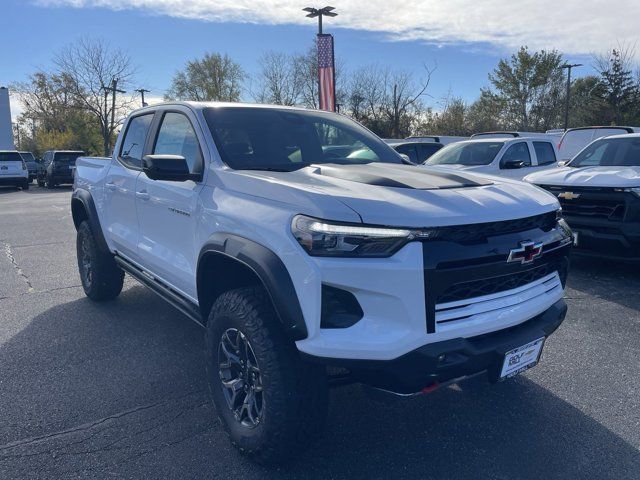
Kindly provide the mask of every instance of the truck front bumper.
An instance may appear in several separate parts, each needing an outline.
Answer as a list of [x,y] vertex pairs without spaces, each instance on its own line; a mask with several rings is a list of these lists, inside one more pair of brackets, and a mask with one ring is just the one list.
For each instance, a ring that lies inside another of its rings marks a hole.
[[393,360],[360,360],[319,357],[303,354],[305,359],[333,367],[346,368],[353,380],[375,387],[402,394],[410,394],[440,383],[486,371],[492,380],[497,381],[506,352],[540,338],[547,337],[555,331],[564,320],[567,310],[564,300],[558,300],[550,308],[526,322],[512,327],[490,333],[469,338],[456,338],[425,345]]
[[612,259],[640,261],[640,213],[637,221],[619,221],[615,222],[604,219],[577,217],[567,216],[567,220],[578,239],[574,253],[579,255],[594,256]]

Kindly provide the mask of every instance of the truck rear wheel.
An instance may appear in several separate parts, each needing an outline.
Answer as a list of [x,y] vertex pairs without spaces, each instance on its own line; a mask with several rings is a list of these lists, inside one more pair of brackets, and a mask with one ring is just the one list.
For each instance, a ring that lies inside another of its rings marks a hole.
[[233,290],[222,294],[215,302],[208,319],[206,336],[207,376],[211,394],[219,417],[233,444],[242,452],[258,462],[272,464],[291,460],[321,434],[326,418],[328,402],[327,376],[324,368],[306,363],[301,360],[295,345],[283,332],[266,292],[260,287]]
[[80,225],[77,232],[77,261],[82,284],[85,294],[91,299],[95,301],[111,300],[118,296],[123,287],[124,273],[117,265],[111,254],[101,251],[98,247],[93,233],[87,221],[83,221]]

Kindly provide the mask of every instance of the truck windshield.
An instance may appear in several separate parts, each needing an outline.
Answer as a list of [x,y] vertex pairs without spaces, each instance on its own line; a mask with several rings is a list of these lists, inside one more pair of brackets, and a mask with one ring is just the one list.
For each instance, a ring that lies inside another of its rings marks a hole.
[[431,156],[425,163],[427,165],[448,165],[457,164],[467,166],[489,165],[492,162],[504,144],[504,142],[497,141],[495,142],[461,142],[451,144],[443,148]]
[[640,166],[640,137],[632,137],[630,138],[616,138],[600,139],[593,142],[580,152],[567,166],[573,167],[602,166]]
[[8,152],[0,152],[0,162],[22,162],[22,158],[18,152],[14,152],[10,151]]
[[397,153],[376,136],[353,121],[335,114],[313,111],[250,107],[212,107],[204,110],[204,115],[223,161],[232,169],[291,171],[313,164],[335,163],[342,164],[364,164],[373,162],[402,163],[401,159]]

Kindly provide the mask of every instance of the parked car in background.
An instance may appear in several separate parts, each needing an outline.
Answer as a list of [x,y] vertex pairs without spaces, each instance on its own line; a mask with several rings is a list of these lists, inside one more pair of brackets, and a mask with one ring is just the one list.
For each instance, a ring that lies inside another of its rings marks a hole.
[[423,140],[436,142],[445,145],[452,143],[469,139],[469,137],[457,136],[445,136],[437,135],[435,136],[409,136],[404,140],[416,140],[420,141]]
[[474,173],[496,175],[520,180],[527,175],[533,172],[557,167],[556,146],[552,140],[533,138],[507,137],[499,138],[476,138],[448,145],[437,152],[426,161],[424,165],[434,167],[443,167],[470,171]]
[[559,161],[564,164],[569,161],[594,140],[607,136],[625,134],[640,132],[640,127],[616,126],[588,126],[568,129],[562,136],[558,145]]
[[29,188],[29,176],[26,164],[18,151],[12,150],[0,150],[0,185],[5,186],[12,186],[19,187],[25,190]]
[[625,134],[598,139],[591,143],[564,167],[526,176],[525,180],[545,189],[558,199],[563,209],[563,214],[573,230],[576,252],[608,257],[640,260],[640,134]]
[[20,151],[19,153],[22,158],[27,166],[29,181],[30,182],[37,178],[38,167],[38,163],[35,157],[32,152]]
[[43,159],[43,168],[38,173],[38,177],[37,181],[39,186],[48,188],[52,188],[61,184],[73,184],[73,174],[75,167],[76,159],[80,156],[84,155],[84,151],[74,150],[50,150],[45,152]]
[[486,132],[479,132],[474,134],[469,137],[473,139],[480,138],[537,138],[547,140],[556,140],[556,144],[562,134],[561,132],[557,132],[549,133],[550,131],[544,133],[536,132],[503,131],[488,131]]
[[411,139],[403,140],[387,139],[384,141],[399,153],[407,156],[411,162],[417,165],[423,163],[436,152],[441,149],[444,145],[436,141],[420,140]]
[[70,208],[77,233],[78,269],[85,294],[94,301],[111,300],[120,294],[126,271],[206,329],[206,376],[217,413],[233,444],[259,462],[290,461],[320,433],[327,413],[328,382],[357,382],[402,395],[421,394],[481,372],[496,383],[537,365],[545,340],[563,322],[567,308],[563,298],[572,240],[555,199],[539,189],[519,181],[403,165],[399,154],[375,135],[347,117],[333,113],[289,107],[189,102],[175,102],[139,109],[130,115],[119,135],[112,158],[79,158]]

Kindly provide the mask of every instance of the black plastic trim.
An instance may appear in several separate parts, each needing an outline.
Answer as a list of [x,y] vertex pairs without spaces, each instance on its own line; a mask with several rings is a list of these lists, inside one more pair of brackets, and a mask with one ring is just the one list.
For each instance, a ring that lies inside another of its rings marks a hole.
[[96,208],[91,193],[87,190],[79,188],[76,188],[72,194],[71,203],[72,216],[76,229],[79,227],[80,223],[75,214],[73,208],[74,203],[79,202],[83,206],[85,213],[93,234],[100,250],[106,253],[109,252],[108,246],[103,234]]
[[306,326],[296,291],[286,266],[276,254],[267,248],[249,239],[232,234],[216,233],[205,243],[199,255],[198,263],[199,267],[204,256],[211,253],[224,255],[239,262],[253,271],[263,284],[271,300],[277,314],[288,335],[294,340],[301,340],[307,338],[308,334]]
[[146,286],[185,315],[200,325],[204,327],[200,314],[199,307],[190,300],[182,296],[181,294],[159,280],[152,275],[145,272],[122,257],[116,254],[114,258],[116,262],[123,270],[132,276],[141,283]]
[[408,394],[418,392],[424,388],[436,384],[486,371],[491,381],[497,381],[504,356],[509,351],[536,339],[549,336],[560,326],[566,316],[567,308],[565,300],[559,300],[542,313],[531,319],[518,325],[486,334],[468,338],[463,337],[427,344],[397,358],[390,360],[373,360],[321,357],[302,353],[302,357],[308,361],[334,367],[344,368],[350,372],[351,380],[402,394]]

